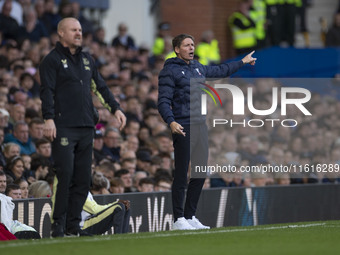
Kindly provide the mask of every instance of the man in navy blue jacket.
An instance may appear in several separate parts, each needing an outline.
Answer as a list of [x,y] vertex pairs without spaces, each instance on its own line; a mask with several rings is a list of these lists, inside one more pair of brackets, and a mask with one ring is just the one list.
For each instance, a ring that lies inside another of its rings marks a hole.
[[[190,159],[192,166],[196,165],[207,166],[208,152],[208,144],[207,127],[205,123],[205,118],[198,115],[193,116],[189,109],[194,107],[190,103],[190,78],[196,78],[200,79],[209,78],[223,78],[229,76],[234,73],[245,64],[255,65],[256,58],[252,58],[252,52],[239,61],[213,66],[204,66],[197,61],[193,60],[195,47],[193,37],[186,34],[180,34],[173,39],[172,44],[177,57],[168,59],[159,75],[159,86],[158,109],[163,119],[169,126],[173,135],[173,142],[175,158],[175,166],[174,179],[172,187],[172,199],[174,218],[174,222],[172,229],[176,230],[199,229],[209,229],[210,227],[203,225],[195,216],[198,201],[205,179],[203,178],[191,178],[188,186],[187,181],[187,174],[189,167]],[[185,205],[184,206],[185,189],[187,188]],[[194,124],[195,128],[191,128]]]

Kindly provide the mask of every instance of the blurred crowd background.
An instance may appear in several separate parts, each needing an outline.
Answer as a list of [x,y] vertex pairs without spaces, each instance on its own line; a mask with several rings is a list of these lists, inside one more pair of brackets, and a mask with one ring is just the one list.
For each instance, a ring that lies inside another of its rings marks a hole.
[[[115,118],[102,106],[97,98],[92,98],[101,120],[96,126],[94,144],[92,194],[165,191],[171,190],[173,166],[173,155],[172,138],[168,127],[161,119],[157,109],[158,85],[158,75],[166,59],[174,56],[171,42],[174,35],[172,31],[173,23],[164,20],[157,24],[157,33],[153,39],[153,45],[137,44],[126,23],[122,21],[115,25],[116,35],[107,40],[105,28],[85,15],[80,1],[28,0],[2,0],[0,4],[0,155],[0,192],[10,195],[14,198],[50,197],[54,173],[50,141],[43,137],[44,122],[41,116],[41,102],[39,96],[39,65],[41,60],[55,45],[58,39],[57,24],[64,17],[76,17],[80,21],[83,31],[83,50],[90,52],[108,86],[119,102],[128,119],[126,127],[120,132]],[[210,163],[234,166],[267,164],[276,165],[308,165],[327,164],[327,172],[314,173],[305,169],[296,173],[267,173],[260,176],[255,173],[223,173],[207,177],[205,188],[218,187],[280,185],[339,182],[340,146],[340,104],[335,94],[312,92],[312,98],[306,106],[313,116],[303,116],[299,110],[294,108],[289,109],[287,118],[299,120],[299,125],[293,128],[266,125],[263,129],[238,126],[216,128],[210,134]],[[255,50],[271,47],[295,47],[297,33],[301,34],[306,48],[311,44],[305,21],[306,10],[313,2],[306,0],[241,0],[236,2],[234,11],[228,16],[226,25],[231,35],[234,56]],[[201,38],[196,38],[196,57],[202,64],[213,65],[226,61],[221,52],[221,47],[211,28],[201,32]],[[269,109],[272,102],[272,88],[286,85],[274,79],[258,79],[251,82],[237,82],[245,92],[247,87],[253,87],[256,109]],[[325,46],[340,46],[340,14],[334,9],[334,24],[325,24],[320,32],[320,39]],[[226,95],[222,101],[232,109],[232,99]],[[242,117],[248,119],[261,118],[248,112]],[[230,110],[224,118],[235,119]],[[213,114],[218,114],[219,109],[210,106]],[[332,165],[335,171],[329,171]]]

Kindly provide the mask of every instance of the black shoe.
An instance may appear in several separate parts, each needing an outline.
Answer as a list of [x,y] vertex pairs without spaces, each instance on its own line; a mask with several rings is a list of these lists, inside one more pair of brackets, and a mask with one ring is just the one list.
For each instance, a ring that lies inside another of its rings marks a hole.
[[75,236],[92,236],[92,234],[91,234],[86,231],[79,228],[74,228],[76,229],[71,229],[67,230],[67,233],[66,231],[65,235],[70,237]]
[[54,238],[60,237],[64,237],[64,229],[62,225],[58,223],[53,223],[51,226],[51,237]]

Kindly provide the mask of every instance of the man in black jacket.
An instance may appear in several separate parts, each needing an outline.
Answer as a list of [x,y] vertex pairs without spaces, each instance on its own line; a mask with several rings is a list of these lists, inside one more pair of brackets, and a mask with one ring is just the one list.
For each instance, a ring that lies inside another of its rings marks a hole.
[[[210,227],[202,225],[195,215],[198,201],[205,179],[203,178],[191,178],[188,186],[187,183],[187,176],[190,160],[192,168],[194,165],[206,166],[208,157],[208,148],[207,127],[205,123],[205,117],[192,113],[190,108],[197,109],[201,109],[199,105],[191,106],[190,83],[191,78],[201,79],[208,78],[222,78],[231,75],[245,64],[249,63],[253,65],[256,59],[252,57],[253,52],[249,54],[239,61],[226,64],[211,66],[204,66],[194,59],[194,40],[192,36],[185,34],[180,34],[173,39],[173,49],[178,57],[168,59],[159,75],[159,86],[158,109],[163,119],[169,126],[172,132],[174,149],[175,163],[174,179],[172,187],[172,199],[174,219],[174,223],[172,229],[177,230],[200,229],[207,229]],[[200,100],[193,100],[195,104]],[[184,202],[186,188],[186,201]],[[195,128],[191,129],[194,124]]]
[[52,237],[63,237],[64,233],[74,235],[87,235],[79,228],[80,215],[90,187],[92,154],[95,119],[95,112],[92,101],[91,90],[101,98],[102,102],[119,121],[121,130],[125,125],[126,119],[119,106],[97,70],[93,60],[89,54],[82,51],[82,29],[78,20],[74,18],[65,18],[58,23],[58,31],[59,41],[56,46],[43,60],[40,66],[42,112],[45,122],[44,135],[52,141],[52,152],[56,174],[54,182],[52,202],[53,204],[51,217],[52,225]]

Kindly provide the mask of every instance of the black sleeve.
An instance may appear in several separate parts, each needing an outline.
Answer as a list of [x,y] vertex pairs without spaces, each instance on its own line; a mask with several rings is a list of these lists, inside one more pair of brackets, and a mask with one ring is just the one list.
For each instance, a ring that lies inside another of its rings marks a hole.
[[43,60],[40,64],[39,69],[41,83],[40,90],[40,98],[42,102],[42,111],[43,119],[53,119],[55,114],[54,109],[54,96],[57,78],[57,64],[52,54],[48,54]]

